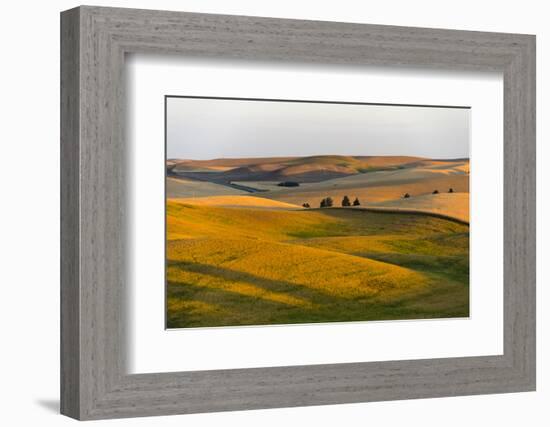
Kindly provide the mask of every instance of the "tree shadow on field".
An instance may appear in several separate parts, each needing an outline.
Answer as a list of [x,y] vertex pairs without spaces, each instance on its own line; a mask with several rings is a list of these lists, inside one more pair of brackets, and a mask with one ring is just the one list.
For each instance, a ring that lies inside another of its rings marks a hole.
[[187,271],[224,279],[233,282],[237,281],[244,282],[262,289],[274,292],[285,293],[290,293],[294,296],[317,303],[330,303],[335,301],[338,297],[310,287],[306,285],[282,280],[277,280],[260,277],[252,274],[218,266],[214,266],[195,262],[181,261],[169,261],[168,266],[180,268]]

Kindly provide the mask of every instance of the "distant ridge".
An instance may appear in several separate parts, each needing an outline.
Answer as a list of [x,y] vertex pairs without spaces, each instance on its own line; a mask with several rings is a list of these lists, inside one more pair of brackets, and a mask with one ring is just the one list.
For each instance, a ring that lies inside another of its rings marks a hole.
[[[427,158],[407,156],[356,156],[334,155],[317,155],[313,156],[238,158],[224,158],[205,160],[171,159],[166,163],[171,172],[195,179],[205,179],[205,174],[209,174],[207,179],[214,182],[249,181],[260,181],[293,180],[301,183],[316,182],[368,172],[403,168],[432,160]],[[213,172],[217,172],[214,176]]]

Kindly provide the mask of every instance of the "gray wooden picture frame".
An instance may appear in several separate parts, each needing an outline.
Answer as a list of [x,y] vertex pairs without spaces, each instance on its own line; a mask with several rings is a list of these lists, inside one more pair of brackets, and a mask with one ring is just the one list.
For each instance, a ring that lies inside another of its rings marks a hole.
[[[61,13],[61,413],[81,420],[313,405],[526,391],[535,389],[535,36],[525,35],[262,18],[83,6]],[[236,58],[348,65],[380,65],[425,67],[455,70],[490,70],[504,73],[504,320],[503,354],[492,356],[203,371],[127,375],[126,368],[125,281],[126,271],[124,95],[124,62],[126,52],[179,54],[197,57]]]

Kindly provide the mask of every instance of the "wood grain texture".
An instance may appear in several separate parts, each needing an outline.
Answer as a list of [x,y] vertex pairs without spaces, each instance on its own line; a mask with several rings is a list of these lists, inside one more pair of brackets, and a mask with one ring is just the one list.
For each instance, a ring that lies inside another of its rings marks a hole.
[[[62,13],[62,350],[62,413],[78,419],[93,419],[298,406],[535,390],[535,36],[248,17],[90,7],[82,7]],[[385,65],[458,70],[494,70],[504,72],[504,158],[505,165],[504,193],[504,355],[496,356],[265,368],[129,375],[125,368],[125,307],[127,272],[126,199],[124,57],[128,53],[175,54],[190,57],[232,58],[278,62],[331,64],[337,66]]]
[[61,140],[60,155],[60,162],[62,166],[61,181],[61,204],[60,208],[61,218],[61,309],[61,368],[60,373],[61,399],[61,412],[73,417],[78,417],[80,413],[80,384],[79,377],[80,371],[79,320],[80,316],[79,259],[79,123],[79,106],[80,86],[79,77],[79,10],[72,10],[65,13],[61,22],[61,76],[62,99],[60,115],[62,125],[60,131]]

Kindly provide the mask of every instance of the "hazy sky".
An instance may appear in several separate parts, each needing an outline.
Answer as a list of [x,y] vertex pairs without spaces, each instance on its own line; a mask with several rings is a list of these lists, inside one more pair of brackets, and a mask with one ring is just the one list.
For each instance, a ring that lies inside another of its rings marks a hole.
[[206,159],[229,157],[303,156],[329,154],[350,155],[405,155],[435,158],[458,158],[469,157],[470,126],[470,109],[365,105],[356,105],[204,99],[174,98],[167,99],[167,158]]

